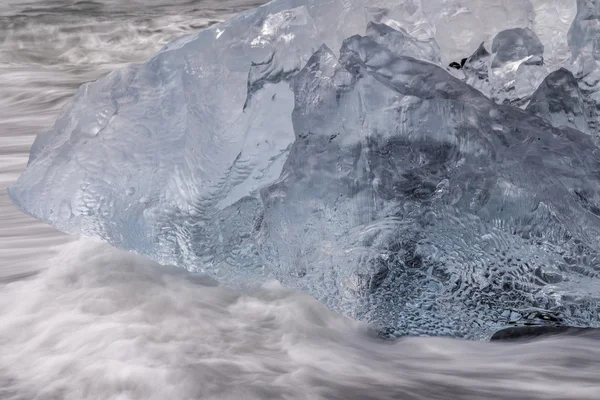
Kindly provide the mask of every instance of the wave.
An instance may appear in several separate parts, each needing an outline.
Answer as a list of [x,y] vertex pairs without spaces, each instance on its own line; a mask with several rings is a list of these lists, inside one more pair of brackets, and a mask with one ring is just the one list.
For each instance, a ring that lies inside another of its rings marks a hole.
[[472,342],[437,338],[409,338],[393,342],[380,340],[368,327],[334,313],[308,296],[271,283],[245,294],[219,287],[209,278],[156,264],[136,255],[125,253],[95,242],[81,240],[65,246],[61,254],[48,261],[44,272],[31,278],[4,285],[1,290],[0,313],[0,395],[3,399],[60,398],[144,399],[185,398],[222,399],[308,398],[315,399],[596,399],[600,388],[596,367],[600,349],[592,338],[558,338],[522,344]]

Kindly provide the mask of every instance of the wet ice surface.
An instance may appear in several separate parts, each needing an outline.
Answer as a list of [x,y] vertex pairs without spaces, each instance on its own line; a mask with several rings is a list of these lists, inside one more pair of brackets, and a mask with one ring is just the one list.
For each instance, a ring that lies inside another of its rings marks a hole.
[[[598,325],[598,295],[599,176],[600,165],[595,128],[595,88],[590,84],[596,60],[593,32],[584,25],[598,12],[591,3],[582,2],[568,35],[558,15],[553,22],[572,51],[573,61],[567,61],[536,19],[538,5],[526,2],[513,13],[501,14],[489,29],[472,33],[485,42],[459,71],[441,68],[455,44],[437,35],[424,39],[424,26],[410,19],[427,7],[410,11],[391,3],[291,1],[276,1],[194,35],[175,40],[147,62],[117,70],[104,79],[83,86],[51,130],[38,136],[32,148],[28,169],[10,191],[18,207],[64,231],[100,238],[118,247],[144,254],[159,262],[208,273],[228,285],[239,286],[275,278],[287,286],[303,290],[336,311],[378,327],[385,336],[438,335],[483,338],[507,323]],[[427,18],[449,29],[462,23],[439,9]],[[481,3],[471,2],[473,14],[489,12]],[[485,40],[496,29],[487,54]],[[554,52],[545,58],[545,44]]]

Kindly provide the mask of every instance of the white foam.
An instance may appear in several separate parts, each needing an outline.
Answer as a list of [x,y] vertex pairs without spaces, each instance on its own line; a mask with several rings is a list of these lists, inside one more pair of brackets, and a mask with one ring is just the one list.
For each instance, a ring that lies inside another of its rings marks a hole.
[[333,313],[308,296],[271,283],[252,293],[242,294],[211,285],[210,281],[177,269],[160,266],[141,257],[88,241],[78,241],[65,246],[60,255],[48,261],[47,270],[36,277],[8,284],[0,289],[0,307],[0,390],[3,399],[47,398],[74,399],[258,399],[275,398],[380,399],[391,398],[414,399],[448,398],[457,399],[596,399],[600,389],[595,366],[600,357],[600,349],[593,342],[582,339],[549,340],[528,344],[512,345],[430,338],[412,339],[389,342],[379,340],[362,325]]

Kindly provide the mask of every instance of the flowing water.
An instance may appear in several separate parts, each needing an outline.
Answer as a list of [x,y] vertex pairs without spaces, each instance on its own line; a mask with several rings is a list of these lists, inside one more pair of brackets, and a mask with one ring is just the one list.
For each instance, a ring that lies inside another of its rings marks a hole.
[[240,294],[214,285],[209,279],[166,267],[92,241],[68,237],[18,212],[6,197],[6,188],[26,166],[28,149],[37,133],[51,126],[58,113],[81,83],[99,78],[122,65],[147,59],[171,38],[189,34],[257,3],[241,0],[118,0],[86,1],[46,0],[0,0],[0,399],[393,399],[600,399],[600,341],[592,337],[558,337],[522,344],[477,342],[435,338],[414,338],[394,341],[382,341],[367,327],[335,314],[307,296],[270,283],[252,293]]

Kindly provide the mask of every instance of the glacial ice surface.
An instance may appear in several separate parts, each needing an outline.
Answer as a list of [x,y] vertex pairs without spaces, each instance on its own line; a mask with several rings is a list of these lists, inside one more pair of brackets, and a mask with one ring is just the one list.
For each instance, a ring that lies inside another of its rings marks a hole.
[[[600,12],[598,2],[551,0],[369,0],[277,0],[196,34],[173,41],[146,63],[132,65],[82,87],[51,129],[36,138],[25,173],[10,189],[11,198],[22,210],[67,232],[99,238],[121,248],[142,253],[160,262],[209,273],[228,285],[246,285],[272,278],[305,291],[337,311],[377,326],[384,335],[445,335],[480,338],[507,324],[565,324],[600,327],[600,151],[597,145],[600,96],[596,26]],[[445,67],[450,61],[465,58],[460,69]]]

